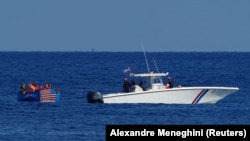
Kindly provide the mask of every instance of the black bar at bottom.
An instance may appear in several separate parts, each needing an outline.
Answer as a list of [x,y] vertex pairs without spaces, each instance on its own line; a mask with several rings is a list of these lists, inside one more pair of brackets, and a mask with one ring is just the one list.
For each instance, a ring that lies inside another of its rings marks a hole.
[[130,140],[137,139],[150,139],[160,141],[164,141],[168,140],[175,141],[188,141],[192,140],[192,141],[196,140],[203,141],[214,141],[228,139],[240,141],[249,141],[250,139],[249,135],[250,129],[250,125],[106,125],[106,141],[114,141],[124,139],[132,139]]

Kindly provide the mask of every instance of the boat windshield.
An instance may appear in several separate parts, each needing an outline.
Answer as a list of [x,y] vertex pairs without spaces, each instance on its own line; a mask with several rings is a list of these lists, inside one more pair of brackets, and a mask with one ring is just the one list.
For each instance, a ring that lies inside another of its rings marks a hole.
[[159,77],[150,77],[149,79],[151,84],[158,83],[162,83],[162,79]]

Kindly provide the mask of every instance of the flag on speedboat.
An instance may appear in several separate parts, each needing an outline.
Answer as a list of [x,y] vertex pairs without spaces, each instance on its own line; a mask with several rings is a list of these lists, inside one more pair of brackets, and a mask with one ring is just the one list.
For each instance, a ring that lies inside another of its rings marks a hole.
[[122,71],[125,73],[132,71],[130,69],[130,67],[127,68]]
[[55,94],[51,93],[51,89],[46,89],[44,90],[40,90],[40,101],[43,102],[49,102],[57,100],[56,99],[57,94]]

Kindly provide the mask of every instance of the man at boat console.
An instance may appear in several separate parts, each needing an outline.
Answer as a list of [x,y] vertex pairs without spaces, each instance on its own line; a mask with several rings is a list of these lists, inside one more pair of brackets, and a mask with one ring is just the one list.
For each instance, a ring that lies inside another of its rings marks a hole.
[[170,76],[167,78],[168,82],[165,87],[166,89],[171,88],[173,88],[173,81],[171,77]]

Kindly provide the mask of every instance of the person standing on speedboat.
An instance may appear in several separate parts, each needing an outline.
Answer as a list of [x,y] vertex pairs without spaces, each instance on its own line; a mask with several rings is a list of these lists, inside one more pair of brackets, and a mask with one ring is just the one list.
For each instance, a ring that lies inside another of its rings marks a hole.
[[168,89],[169,88],[173,88],[173,81],[171,77],[169,77],[167,78],[168,82],[167,85],[164,87]]
[[130,89],[130,84],[127,78],[124,78],[123,88],[123,92],[128,93]]

